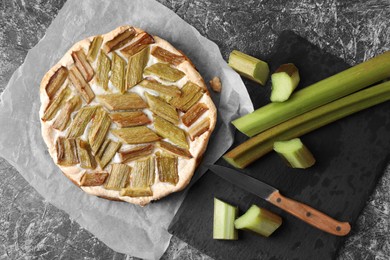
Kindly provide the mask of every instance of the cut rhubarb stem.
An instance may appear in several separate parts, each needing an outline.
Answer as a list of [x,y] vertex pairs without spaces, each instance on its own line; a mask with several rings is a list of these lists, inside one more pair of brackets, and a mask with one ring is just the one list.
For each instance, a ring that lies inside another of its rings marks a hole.
[[269,68],[267,63],[251,56],[236,50],[233,50],[229,56],[228,65],[241,75],[260,84],[264,86],[268,78],[269,74]]
[[288,100],[282,103],[271,103],[258,109],[253,112],[233,121],[233,125],[240,131],[250,137],[285,121],[325,104],[364,88],[370,85],[385,79],[390,76],[390,50],[376,57],[314,84],[294,93]]
[[100,35],[96,35],[98,36],[95,36],[90,44],[87,56],[88,61],[92,63],[95,61],[98,54],[103,41],[103,37]]
[[232,240],[238,240],[238,235],[237,231],[234,226],[234,222],[238,214],[238,208],[231,205],[216,198],[214,198],[214,216],[213,235],[213,239]]
[[179,179],[178,170],[178,159],[176,156],[172,156],[168,154],[164,153],[157,152],[156,155],[157,168],[159,180],[161,182],[170,183],[174,185],[178,183]]
[[263,236],[268,237],[277,229],[279,228],[282,223],[281,217],[265,209],[259,207],[255,205],[252,205],[245,214],[236,219],[234,223],[236,229],[241,229],[254,232],[255,233]]
[[303,169],[311,167],[315,163],[315,159],[312,154],[307,147],[303,144],[299,138],[295,138],[288,141],[281,141],[275,142],[273,148],[287,163],[290,167]]
[[287,100],[297,86],[300,80],[299,72],[296,66],[291,63],[287,63],[289,64],[284,64],[279,67],[271,76],[272,83],[271,102],[283,102]]
[[342,118],[359,111],[383,102],[390,100],[390,81],[383,83],[360,91],[322,106],[313,110],[300,115],[265,131],[250,139],[235,148],[224,155],[224,159],[232,165],[238,168],[243,168],[260,158],[272,150],[274,142],[279,141],[287,140],[301,136],[309,132]]

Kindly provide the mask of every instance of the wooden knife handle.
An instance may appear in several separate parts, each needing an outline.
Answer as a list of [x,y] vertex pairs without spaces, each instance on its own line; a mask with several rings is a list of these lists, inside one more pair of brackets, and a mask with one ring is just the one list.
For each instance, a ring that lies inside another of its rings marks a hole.
[[280,194],[279,191],[275,191],[269,196],[267,200],[273,204],[307,223],[321,230],[334,235],[340,236],[344,236],[349,233],[351,228],[349,222],[340,222],[317,210],[312,208],[309,206],[304,204],[285,197]]

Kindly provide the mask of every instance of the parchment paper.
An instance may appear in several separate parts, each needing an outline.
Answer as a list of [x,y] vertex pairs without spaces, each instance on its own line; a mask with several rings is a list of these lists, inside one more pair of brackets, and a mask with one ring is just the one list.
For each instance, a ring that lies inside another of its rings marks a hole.
[[171,235],[167,232],[167,228],[187,192],[177,193],[143,208],[126,203],[109,201],[85,194],[62,174],[49,155],[42,138],[38,113],[40,105],[39,94],[39,85],[43,76],[65,53],[74,43],[89,36],[108,32],[120,25],[128,24],[136,26],[165,39],[189,56],[207,82],[214,76],[222,77],[223,89],[221,94],[211,93],[219,112],[217,126],[201,165],[196,172],[192,182],[199,178],[205,171],[203,165],[215,162],[232,145],[232,129],[230,120],[253,110],[249,96],[239,76],[227,66],[221,55],[217,45],[200,35],[198,31],[181,19],[173,12],[157,2],[150,0],[129,1],[123,0],[111,1],[97,0],[69,0],[49,27],[44,37],[34,48],[29,51],[23,65],[15,71],[1,97],[0,110],[0,155],[10,162],[31,185],[49,202],[68,213],[72,218],[114,250],[134,256],[147,259],[159,259],[168,246]]

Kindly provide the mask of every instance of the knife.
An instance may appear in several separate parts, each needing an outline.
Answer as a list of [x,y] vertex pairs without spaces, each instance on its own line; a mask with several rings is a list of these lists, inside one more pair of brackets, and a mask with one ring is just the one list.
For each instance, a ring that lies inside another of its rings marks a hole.
[[260,197],[307,223],[321,230],[334,235],[340,236],[344,236],[349,233],[351,228],[349,222],[340,222],[321,212],[309,206],[281,195],[277,189],[267,184],[240,172],[229,168],[217,165],[211,165],[207,167],[213,172],[219,176],[233,184],[242,188],[247,191]]

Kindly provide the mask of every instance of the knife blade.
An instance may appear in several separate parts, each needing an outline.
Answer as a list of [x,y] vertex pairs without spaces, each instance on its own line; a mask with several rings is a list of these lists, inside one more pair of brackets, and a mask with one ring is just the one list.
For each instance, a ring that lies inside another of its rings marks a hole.
[[286,197],[280,194],[279,190],[265,183],[236,170],[218,165],[211,165],[207,167],[217,175],[237,186],[242,188],[247,191],[262,198],[314,227],[328,233],[339,236],[344,236],[348,234],[351,228],[348,222],[340,222],[321,212],[305,204]]

